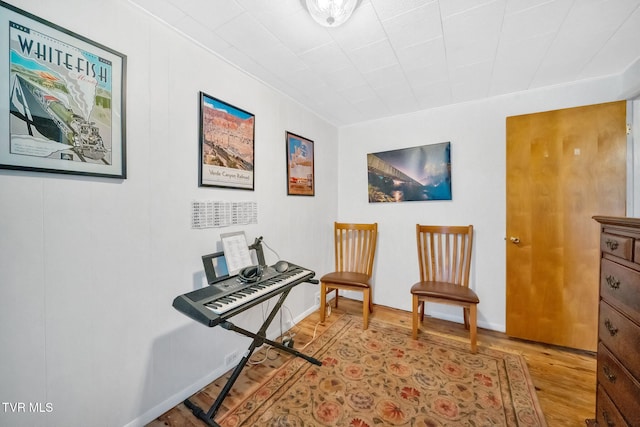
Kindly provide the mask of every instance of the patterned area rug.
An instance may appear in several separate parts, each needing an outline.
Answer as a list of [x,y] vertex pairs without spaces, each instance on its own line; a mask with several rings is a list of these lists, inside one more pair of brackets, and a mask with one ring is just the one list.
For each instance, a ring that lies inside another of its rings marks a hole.
[[409,330],[371,319],[368,330],[362,331],[362,320],[345,314],[303,351],[323,361],[323,367],[313,365],[300,358],[293,358],[286,363],[260,388],[217,422],[223,427],[242,426],[347,426],[352,427],[393,426],[546,426],[524,359],[519,355],[479,347],[476,354],[469,353],[469,344],[423,333],[417,341],[411,339]]

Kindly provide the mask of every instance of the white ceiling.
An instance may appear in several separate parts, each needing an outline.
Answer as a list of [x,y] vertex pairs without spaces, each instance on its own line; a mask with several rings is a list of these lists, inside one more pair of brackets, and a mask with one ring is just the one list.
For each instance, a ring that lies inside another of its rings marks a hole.
[[292,98],[337,126],[530,89],[622,73],[640,57],[640,0],[362,0],[349,21],[339,28],[325,28],[315,23],[308,15],[303,0],[129,0],[229,62]]

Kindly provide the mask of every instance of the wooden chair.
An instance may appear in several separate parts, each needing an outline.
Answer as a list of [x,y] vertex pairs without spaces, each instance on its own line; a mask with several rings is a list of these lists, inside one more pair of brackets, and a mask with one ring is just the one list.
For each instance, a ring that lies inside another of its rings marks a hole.
[[413,326],[413,339],[417,339],[419,323],[418,317],[420,313],[420,323],[424,322],[425,302],[431,302],[458,305],[463,307],[464,323],[466,328],[470,330],[471,350],[474,354],[477,350],[477,306],[479,299],[475,292],[469,288],[469,277],[473,237],[473,226],[432,226],[416,224],[417,247],[420,276],[420,281],[414,284],[411,289],[412,298]]
[[335,290],[335,307],[338,307],[338,289],[363,292],[363,329],[367,330],[369,313],[372,312],[371,285],[370,281],[372,274],[377,238],[377,223],[369,224],[362,224],[342,223],[334,222],[334,237],[335,271],[324,275],[320,280],[320,321],[324,322],[326,314],[326,294]]

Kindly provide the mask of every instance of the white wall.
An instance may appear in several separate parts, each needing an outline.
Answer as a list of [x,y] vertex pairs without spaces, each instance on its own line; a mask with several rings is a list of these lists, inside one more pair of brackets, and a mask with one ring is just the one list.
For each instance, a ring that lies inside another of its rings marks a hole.
[[640,99],[640,59],[637,60],[624,71],[621,76],[621,97],[633,101],[628,104],[629,108],[627,112],[628,122],[631,126],[631,132],[628,138],[628,152],[627,167],[630,172],[627,191],[627,216],[640,217],[640,195],[637,194],[640,187],[640,136]]
[[640,136],[640,100],[636,99],[627,105],[631,105],[631,134],[628,142],[630,155],[627,161],[627,167],[631,169],[632,178],[627,181],[631,181],[627,190],[628,196],[627,215],[633,217],[640,217]]
[[[620,78],[608,78],[588,82],[510,95],[364,123],[341,128],[339,152],[339,221],[379,222],[379,238],[374,277],[373,302],[405,310],[411,310],[410,288],[419,278],[415,243],[415,223],[475,225],[474,257],[472,261],[471,286],[480,296],[478,320],[479,326],[501,331],[505,331],[506,253],[505,249],[506,207],[505,169],[506,155],[506,117],[523,114],[619,100]],[[451,141],[452,183],[452,201],[442,201],[390,203],[368,203],[366,154],[375,152],[443,142]],[[459,308],[435,305],[428,308],[431,315],[461,322],[463,313]]]
[[[219,328],[207,328],[178,313],[171,305],[173,298],[203,285],[201,255],[218,250],[219,233],[243,229],[250,240],[260,235],[283,258],[323,273],[332,265],[331,226],[337,214],[337,178],[335,172],[338,130],[292,101],[232,67],[123,0],[9,0],[14,5],[127,55],[127,180],[120,180],[0,170],[0,402],[51,405],[52,413],[14,413],[5,405],[0,406],[0,426],[105,426],[140,425],[156,417],[226,371],[223,357],[235,350],[244,351],[250,340]],[[198,159],[198,91],[205,92],[255,114],[255,192],[197,187]],[[190,229],[190,203],[194,200],[252,200],[258,203],[258,225],[202,230]],[[286,197],[285,129],[315,140],[316,197]],[[296,321],[313,309],[316,285],[301,285],[293,291],[286,303]],[[253,309],[233,319],[240,325],[253,330],[262,320],[261,310]],[[276,256],[267,250],[267,262],[274,263]],[[7,81],[6,70],[0,70],[0,80]]]
[[[192,321],[170,307],[174,297],[203,285],[201,255],[216,250],[220,233],[243,229],[250,240],[259,235],[283,257],[322,273],[332,266],[332,221],[379,221],[380,236],[375,278],[374,303],[409,309],[408,289],[416,278],[413,232],[415,222],[473,223],[477,230],[472,285],[481,294],[480,326],[504,330],[505,116],[615,100],[620,79],[608,79],[433,110],[337,129],[157,22],[123,0],[12,0],[8,2],[127,55],[127,180],[117,180],[0,170],[0,402],[52,404],[52,413],[14,413],[0,405],[0,426],[105,426],[140,425],[151,420],[224,372],[224,356],[247,347],[248,339],[218,328],[209,329]],[[256,192],[197,187],[198,90],[224,100],[256,114]],[[445,141],[452,142],[453,200],[449,202],[413,202],[396,205],[367,203],[366,153]],[[190,202],[194,200],[254,200],[258,203],[259,223],[253,226],[202,230],[190,229]],[[315,140],[316,197],[287,197],[284,143],[285,129]],[[314,285],[303,285],[295,289],[287,302],[295,320],[313,310]],[[247,328],[260,324],[262,313],[256,308],[234,319]],[[457,312],[440,311],[442,317],[459,319]],[[267,261],[274,262],[276,257],[267,250]]]

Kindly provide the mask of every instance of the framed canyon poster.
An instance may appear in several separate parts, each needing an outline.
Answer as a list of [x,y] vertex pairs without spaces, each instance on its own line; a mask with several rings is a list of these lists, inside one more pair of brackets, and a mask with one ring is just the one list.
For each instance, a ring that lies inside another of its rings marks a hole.
[[255,115],[201,92],[199,93],[200,106],[199,167],[199,186],[234,188],[248,190],[254,190],[254,151]]

